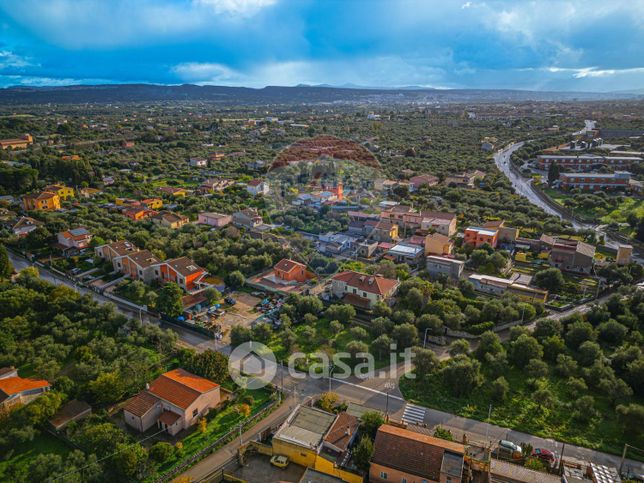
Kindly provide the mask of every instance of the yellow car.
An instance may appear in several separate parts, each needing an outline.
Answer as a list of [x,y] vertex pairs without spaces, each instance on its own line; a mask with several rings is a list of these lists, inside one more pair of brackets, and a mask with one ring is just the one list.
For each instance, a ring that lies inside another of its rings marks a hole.
[[270,459],[270,463],[275,466],[282,469],[286,468],[289,464],[289,460],[286,456],[280,455],[275,455]]

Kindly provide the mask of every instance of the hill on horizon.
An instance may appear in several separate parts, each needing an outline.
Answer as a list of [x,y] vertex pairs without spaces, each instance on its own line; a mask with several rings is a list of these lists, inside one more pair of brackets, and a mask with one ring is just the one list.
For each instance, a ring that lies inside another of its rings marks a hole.
[[105,84],[101,85],[83,85],[40,87],[15,86],[0,89],[0,104],[92,103],[147,102],[174,101],[205,101],[228,105],[245,104],[310,104],[333,103],[377,103],[381,104],[424,103],[454,103],[548,101],[585,101],[615,99],[635,99],[644,97],[637,93],[548,92],[542,91],[463,89],[444,90],[407,87],[397,89],[319,86],[297,86],[293,87],[269,86],[262,88],[235,87],[206,85],[202,86],[190,84],[176,85],[142,84]]

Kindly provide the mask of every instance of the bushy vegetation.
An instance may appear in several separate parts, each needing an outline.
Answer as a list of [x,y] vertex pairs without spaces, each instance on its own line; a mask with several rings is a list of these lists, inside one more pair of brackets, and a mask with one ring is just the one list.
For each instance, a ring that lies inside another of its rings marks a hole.
[[594,306],[584,316],[578,313],[560,321],[546,318],[538,320],[533,334],[523,327],[512,328],[509,341],[504,343],[492,332],[484,332],[476,350],[458,353],[447,361],[417,366],[415,379],[401,379],[401,388],[406,397],[423,404],[481,420],[486,419],[489,404],[493,405],[491,423],[618,454],[624,442],[638,446],[644,442],[644,392],[644,355],[642,351],[642,321],[644,317],[644,295],[640,290],[624,295],[614,295],[604,304]]

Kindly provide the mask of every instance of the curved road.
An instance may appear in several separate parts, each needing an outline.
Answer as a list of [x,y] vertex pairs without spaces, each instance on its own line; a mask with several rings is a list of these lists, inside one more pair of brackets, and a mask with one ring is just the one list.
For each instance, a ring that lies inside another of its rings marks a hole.
[[[580,222],[569,218],[542,200],[536,193],[533,187],[531,178],[525,179],[510,168],[510,160],[511,154],[522,146],[525,142],[519,142],[510,145],[498,151],[494,155],[494,160],[499,170],[504,173],[511,183],[516,193],[524,197],[533,204],[541,208],[547,213],[558,217],[571,223],[575,230],[587,230],[596,231],[598,235],[604,236],[605,246],[616,249],[623,243],[613,238],[599,226]],[[644,258],[640,250],[634,247],[632,259],[639,263],[644,263]]]

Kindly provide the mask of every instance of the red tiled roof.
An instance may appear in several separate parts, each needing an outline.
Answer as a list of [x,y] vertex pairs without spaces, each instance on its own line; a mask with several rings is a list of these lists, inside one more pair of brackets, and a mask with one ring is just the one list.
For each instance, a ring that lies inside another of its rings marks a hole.
[[337,447],[342,451],[346,450],[359,425],[359,419],[345,412],[341,412],[338,416],[333,424],[324,438],[325,441]]
[[262,184],[263,182],[262,180],[258,179],[254,179],[248,182],[248,184],[249,186],[256,187]]
[[159,402],[159,399],[153,395],[145,391],[143,391],[128,400],[124,406],[124,410],[129,412],[136,416],[141,417],[143,416]]
[[9,396],[20,393],[24,391],[41,388],[50,387],[49,381],[23,378],[16,376],[0,379],[0,391]]
[[373,275],[368,275],[357,272],[350,271],[346,271],[338,274],[333,277],[334,280],[345,282],[348,286],[357,288],[363,291],[383,296],[388,294],[392,290],[396,288],[399,284],[397,280],[385,278],[381,276]]
[[290,272],[296,268],[302,268],[306,269],[306,266],[304,264],[288,259],[282,259],[276,264],[274,268],[285,272]]
[[161,375],[149,385],[149,392],[183,409],[188,408],[200,395],[216,388],[218,384],[204,378],[194,375],[183,369],[179,368]]
[[178,273],[184,276],[189,276],[196,273],[204,272],[204,269],[198,266],[194,261],[187,257],[179,257],[179,258],[168,260],[165,263]]
[[159,261],[150,251],[146,250],[142,250],[137,252],[127,255],[128,258],[137,265],[143,268],[145,268],[153,265],[159,263]]
[[374,453],[371,462],[430,479],[428,480],[439,481],[444,451],[464,455],[464,446],[458,443],[444,440],[427,435],[385,424],[378,429],[374,445]]
[[169,426],[172,426],[181,416],[178,414],[171,411],[166,410],[159,416],[158,421],[164,423]]

